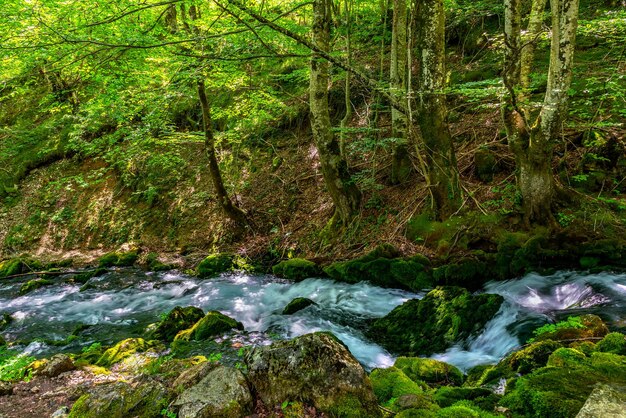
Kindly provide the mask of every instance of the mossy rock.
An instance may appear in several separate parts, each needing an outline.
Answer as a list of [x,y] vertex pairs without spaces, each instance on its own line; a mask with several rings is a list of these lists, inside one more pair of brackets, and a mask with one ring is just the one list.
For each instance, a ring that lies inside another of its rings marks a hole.
[[84,284],[94,277],[98,277],[106,274],[108,270],[106,268],[100,267],[100,268],[89,270],[73,275],[69,280],[73,282],[78,283]]
[[562,344],[551,340],[547,340],[532,344],[520,350],[513,353],[505,360],[515,372],[522,374],[526,374],[538,368],[546,366],[549,356],[562,346]]
[[323,273],[320,267],[315,263],[306,259],[296,258],[282,261],[273,267],[272,270],[273,274],[279,277],[295,281],[301,281],[308,278],[321,276]]
[[291,315],[312,305],[316,305],[316,303],[310,299],[301,297],[294,299],[286,306],[282,312],[283,315]]
[[42,287],[47,286],[53,285],[55,281],[41,278],[30,280],[20,286],[19,294],[24,295],[36,290]]
[[165,264],[160,261],[157,253],[151,252],[146,257],[145,263],[146,267],[149,271],[153,271],[155,272],[171,270],[174,266],[167,264]]
[[600,341],[594,347],[596,351],[624,355],[626,355],[626,335],[618,332],[613,332],[608,334]]
[[194,324],[191,328],[178,332],[174,338],[175,341],[199,341],[209,339],[212,337],[218,336],[234,329],[240,330],[244,329],[243,324],[217,311],[210,311],[201,319]]
[[157,341],[146,341],[141,338],[130,338],[122,341],[105,351],[96,363],[96,365],[108,368],[115,364],[136,353],[145,352],[149,350],[159,350],[165,348]]
[[374,393],[381,404],[386,404],[390,401],[399,398],[404,395],[412,394],[417,395],[423,395],[424,391],[420,385],[408,377],[399,369],[395,367],[381,369],[375,369],[371,372],[370,377]]
[[27,273],[25,272],[31,271],[24,261],[19,258],[15,258],[0,262],[0,279],[8,276],[12,276],[18,274]]
[[433,270],[433,277],[438,285],[456,286],[460,286],[468,289],[475,290],[481,289],[484,284],[489,281],[494,279],[494,275],[492,272],[491,264],[485,261],[470,259],[441,266]]
[[137,250],[133,250],[126,252],[114,252],[108,253],[99,258],[98,263],[98,267],[129,267],[134,265],[137,260],[139,256]]
[[133,417],[138,418],[154,418],[162,416],[162,411],[166,408],[174,395],[158,381],[151,379],[144,379],[138,382],[117,382],[98,385],[90,389],[75,402],[69,414],[69,418],[85,418],[90,417],[123,418]]
[[219,253],[210,255],[200,262],[196,269],[198,277],[203,278],[210,278],[215,277],[222,273],[230,271],[235,267],[234,256],[230,254]]
[[413,299],[406,302],[393,310],[386,316],[375,321],[367,332],[368,336],[392,352],[407,356],[426,355],[444,351],[455,343],[477,333],[483,329],[485,325],[498,311],[503,301],[502,295],[486,294],[473,295],[465,289],[457,287],[438,287],[426,295],[422,300]]
[[471,401],[465,400],[464,401],[460,401],[451,406],[438,410],[435,415],[436,418],[501,418],[502,415],[491,413],[483,410]]
[[466,400],[470,400],[480,408],[487,411],[493,410],[501,396],[494,394],[490,389],[484,388],[477,388],[455,387],[444,386],[437,389],[433,395],[433,400],[441,407],[448,407],[460,401]]
[[463,374],[459,369],[454,366],[434,359],[414,357],[399,357],[394,364],[395,367],[401,370],[412,380],[417,382],[421,381],[426,383],[430,386],[460,386],[463,382]]
[[596,384],[605,384],[626,385],[626,357],[614,354],[597,352],[588,357],[579,351],[567,348],[561,348],[551,355],[548,366],[536,370],[531,373],[516,380],[513,389],[508,391],[499,404],[510,409],[512,413],[524,416],[563,418],[576,416]]
[[397,258],[399,253],[393,246],[383,245],[367,255],[354,260],[334,263],[324,268],[324,272],[333,279],[341,282],[354,283],[362,281],[367,281],[383,287],[400,288],[416,291],[432,287],[433,283],[427,259],[421,255],[408,258]]
[[151,337],[158,340],[167,341],[172,341],[178,332],[190,328],[204,317],[204,312],[199,308],[193,306],[185,307],[176,306],[166,316],[156,327],[152,333]]
[[557,323],[554,330],[540,333],[533,338],[534,341],[543,341],[548,340],[570,342],[577,341],[579,342],[588,339],[594,341],[605,336],[609,333],[608,328],[601,318],[596,315],[590,314],[586,314],[578,317],[570,317],[567,321],[576,320],[572,326],[563,326]]

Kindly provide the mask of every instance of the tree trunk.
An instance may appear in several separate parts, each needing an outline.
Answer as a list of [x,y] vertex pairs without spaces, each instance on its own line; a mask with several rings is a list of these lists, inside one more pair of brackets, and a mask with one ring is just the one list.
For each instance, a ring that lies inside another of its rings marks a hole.
[[[360,206],[360,192],[354,183],[348,171],[347,163],[340,153],[339,143],[332,130],[330,118],[328,99],[329,73],[329,63],[319,54],[313,51],[311,60],[310,97],[311,126],[314,140],[318,149],[322,171],[326,185],[335,206],[335,212],[338,219],[344,225],[350,222]],[[330,0],[314,0],[313,8],[312,42],[319,49],[328,53],[330,49]]]
[[210,107],[206,94],[206,90],[204,81],[198,81],[197,86],[198,95],[202,110],[205,135],[205,149],[209,162],[209,171],[215,190],[220,207],[229,218],[240,225],[247,225],[247,220],[243,211],[234,204],[229,197],[223,182],[216,155]]
[[[407,45],[408,41],[407,36],[407,7],[406,0],[393,0],[393,12],[391,58],[390,75],[391,92],[400,101],[406,101],[407,95]],[[407,117],[397,109],[392,108],[392,135],[395,140],[393,144],[392,153],[392,173],[391,177],[392,183],[396,184],[404,182],[409,176],[411,169],[411,163],[408,152],[407,145]]]
[[531,112],[522,102],[524,92],[518,89],[528,82],[525,78],[530,70],[524,67],[520,25],[521,19],[520,0],[505,0],[505,58],[504,81],[508,94],[503,107],[503,115],[508,137],[509,145],[516,158],[518,174],[518,186],[522,196],[525,220],[528,224],[533,223],[555,225],[555,220],[551,212],[556,192],[556,187],[552,171],[553,146],[559,135],[567,109],[567,94],[571,84],[571,80],[578,11],[578,0],[551,0],[552,18],[552,34],[548,83],[543,105],[535,122],[531,125],[528,120]]
[[452,141],[447,122],[447,108],[445,92],[446,84],[445,57],[445,17],[443,5],[443,0],[424,0],[417,3],[417,55],[419,62],[418,88],[419,87],[417,120],[419,124],[425,148],[427,169],[436,217],[440,219],[445,219],[459,209],[461,202],[461,196],[457,164]]
[[547,0],[533,0],[527,29],[525,33],[521,38],[524,45],[521,51],[521,69],[520,80],[522,91],[522,100],[526,100],[529,94],[530,84],[530,79],[538,37],[541,34],[545,9]]
[[[351,74],[347,70],[345,73],[344,96],[345,105],[346,109],[345,114],[341,121],[340,128],[340,155],[345,158],[345,151],[346,133],[345,131],[352,117],[351,91],[350,87],[351,81]],[[344,11],[346,22],[346,55],[347,63],[350,67],[352,64],[351,32],[351,4],[352,0],[344,0]]]

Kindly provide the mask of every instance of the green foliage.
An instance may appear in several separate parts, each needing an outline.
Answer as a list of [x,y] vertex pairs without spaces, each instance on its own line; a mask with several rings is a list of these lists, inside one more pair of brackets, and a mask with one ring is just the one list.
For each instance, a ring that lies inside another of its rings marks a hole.
[[24,355],[16,351],[8,349],[5,347],[0,347],[0,381],[9,381],[30,380],[30,371],[27,367],[36,359],[33,357]]
[[608,334],[600,341],[595,345],[595,350],[602,352],[624,355],[626,355],[626,337],[624,334],[617,332],[613,332]]
[[118,267],[131,266],[137,261],[138,257],[138,252],[135,250],[127,252],[116,252],[108,253],[102,256],[98,261],[99,267],[110,267],[114,266]]
[[574,328],[572,329],[581,329],[586,327],[582,322],[582,318],[579,316],[570,316],[564,321],[560,321],[554,324],[547,324],[537,329],[533,332],[534,337],[529,339],[528,342],[531,343],[535,341],[538,337],[544,334],[553,333],[558,330]]
[[415,357],[399,357],[394,364],[395,367],[401,370],[412,380],[417,382],[422,381],[431,386],[460,386],[463,382],[463,373],[456,367],[437,360]]

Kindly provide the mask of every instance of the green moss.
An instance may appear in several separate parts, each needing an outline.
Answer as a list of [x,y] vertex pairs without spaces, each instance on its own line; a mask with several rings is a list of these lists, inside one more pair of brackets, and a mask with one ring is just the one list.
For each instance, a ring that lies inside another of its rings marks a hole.
[[443,351],[456,342],[480,331],[484,326],[498,311],[503,300],[500,295],[485,294],[473,295],[466,290],[458,287],[438,287],[430,292],[421,300],[410,300],[395,309],[386,316],[375,321],[368,332],[368,336],[393,352],[405,355],[426,355]]
[[162,347],[158,341],[146,341],[141,338],[129,338],[118,343],[114,346],[105,351],[95,364],[104,367],[109,367],[125,359],[133,354],[147,351],[150,349],[156,349]]
[[311,261],[299,258],[294,258],[292,259],[282,261],[273,267],[272,271],[274,275],[290,280],[297,281],[301,281],[307,278],[322,276],[322,271],[317,264]]
[[344,418],[376,418],[380,417],[380,414],[369,413],[365,413],[368,409],[361,401],[360,399],[352,395],[346,395],[336,400],[328,409],[328,413],[331,417]]
[[470,401],[460,401],[452,406],[441,409],[436,413],[435,417],[440,418],[499,418],[500,416],[480,409],[480,408]]
[[171,310],[161,322],[156,327],[152,334],[152,338],[165,341],[172,341],[178,332],[190,328],[204,317],[204,312],[200,309],[194,306],[184,307],[177,306]]
[[499,404],[508,408],[515,414],[532,417],[546,417],[563,418],[576,416],[578,412],[597,383],[609,383],[617,385],[626,385],[626,357],[608,353],[593,353],[589,358],[579,351],[568,348],[560,348],[551,355],[547,366],[536,370],[531,373],[516,380],[513,389],[507,392]]
[[138,251],[136,250],[125,252],[114,252],[108,253],[102,256],[98,261],[99,267],[125,267],[134,265],[138,258]]
[[101,276],[107,272],[106,268],[101,267],[93,270],[84,271],[84,272],[76,274],[70,278],[73,282],[78,283],[84,284],[92,278]]
[[53,285],[55,281],[39,278],[37,279],[30,280],[20,286],[19,294],[24,295],[45,286]]
[[399,253],[394,247],[387,245],[382,245],[367,255],[354,260],[334,263],[324,268],[324,272],[335,280],[350,283],[356,283],[362,281],[367,281],[383,287],[389,287],[402,288],[416,291],[432,287],[433,283],[427,259],[421,256],[406,258],[398,258]]
[[437,416],[436,411],[424,409],[412,408],[411,409],[407,409],[399,412],[394,418],[433,418]]
[[482,409],[488,411],[493,409],[501,397],[495,394],[491,390],[484,388],[464,388],[444,386],[436,390],[433,396],[433,400],[441,407],[447,407],[451,406],[457,402],[465,400],[470,400],[477,406]]
[[148,270],[157,272],[160,271],[164,271],[171,270],[173,267],[170,265],[160,262],[158,258],[158,254],[154,252],[150,252],[146,258],[146,266]]
[[315,302],[307,298],[298,297],[292,300],[284,309],[282,313],[284,315],[290,315],[295,313],[307,307],[315,304]]
[[596,344],[595,349],[600,352],[604,352],[616,354],[626,355],[626,336],[623,334],[618,332],[614,332],[606,335],[601,341]]
[[370,375],[371,380],[374,393],[381,404],[408,394],[413,394],[420,395],[424,392],[419,384],[412,380],[401,370],[395,367],[383,369],[374,369]]
[[464,260],[460,262],[444,265],[433,270],[433,276],[438,285],[450,285],[461,286],[470,289],[480,289],[485,282],[492,279],[492,275],[488,273],[491,269],[490,264],[485,261],[479,260]]
[[568,317],[566,321],[561,321],[555,324],[547,324],[534,331],[534,337],[528,341],[543,341],[547,340],[560,341],[580,341],[589,338],[594,338],[603,337],[608,333],[608,329],[600,317],[595,315],[587,314],[585,315]]
[[222,273],[232,270],[234,267],[234,256],[231,254],[225,254],[220,253],[207,256],[196,268],[198,276],[201,278],[208,278],[215,277]]
[[600,262],[600,258],[588,256],[584,256],[580,258],[579,263],[582,269],[590,269],[598,266]]
[[5,277],[14,275],[24,273],[30,270],[23,260],[18,258],[14,258],[16,259],[11,259],[0,262],[0,279]]
[[538,368],[543,367],[547,364],[549,356],[558,349],[562,347],[562,344],[549,340],[534,343],[529,346],[510,355],[506,360],[513,370],[521,374],[526,374]]
[[198,341],[208,339],[212,337],[220,335],[233,329],[244,330],[243,324],[217,311],[212,311],[207,313],[204,317],[194,324],[191,328],[178,332],[174,339],[177,341]]
[[403,371],[405,375],[414,381],[421,381],[425,382],[431,386],[454,385],[461,385],[463,382],[463,373],[456,367],[440,361],[432,359],[415,357],[399,357],[394,364],[395,367]]

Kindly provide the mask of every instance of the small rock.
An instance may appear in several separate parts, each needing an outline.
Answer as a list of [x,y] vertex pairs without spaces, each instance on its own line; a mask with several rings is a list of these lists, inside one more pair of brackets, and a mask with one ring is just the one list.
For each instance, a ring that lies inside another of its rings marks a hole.
[[282,313],[284,315],[290,315],[295,313],[306,308],[307,307],[312,305],[316,305],[316,303],[310,299],[301,297],[299,297],[292,300],[284,309]]
[[199,363],[193,366],[181,373],[172,385],[175,390],[181,388],[184,390],[189,388],[197,384],[201,380],[213,369],[217,367],[217,363],[204,361],[206,362]]
[[13,384],[4,381],[0,381],[0,396],[5,396],[12,395],[14,387]]
[[54,412],[50,417],[51,418],[65,418],[69,417],[70,409],[69,407],[65,406],[63,406]]
[[45,365],[43,369],[36,374],[49,377],[54,377],[58,376],[63,373],[70,371],[75,370],[75,366],[73,362],[67,355],[63,354],[57,354],[50,359]]

